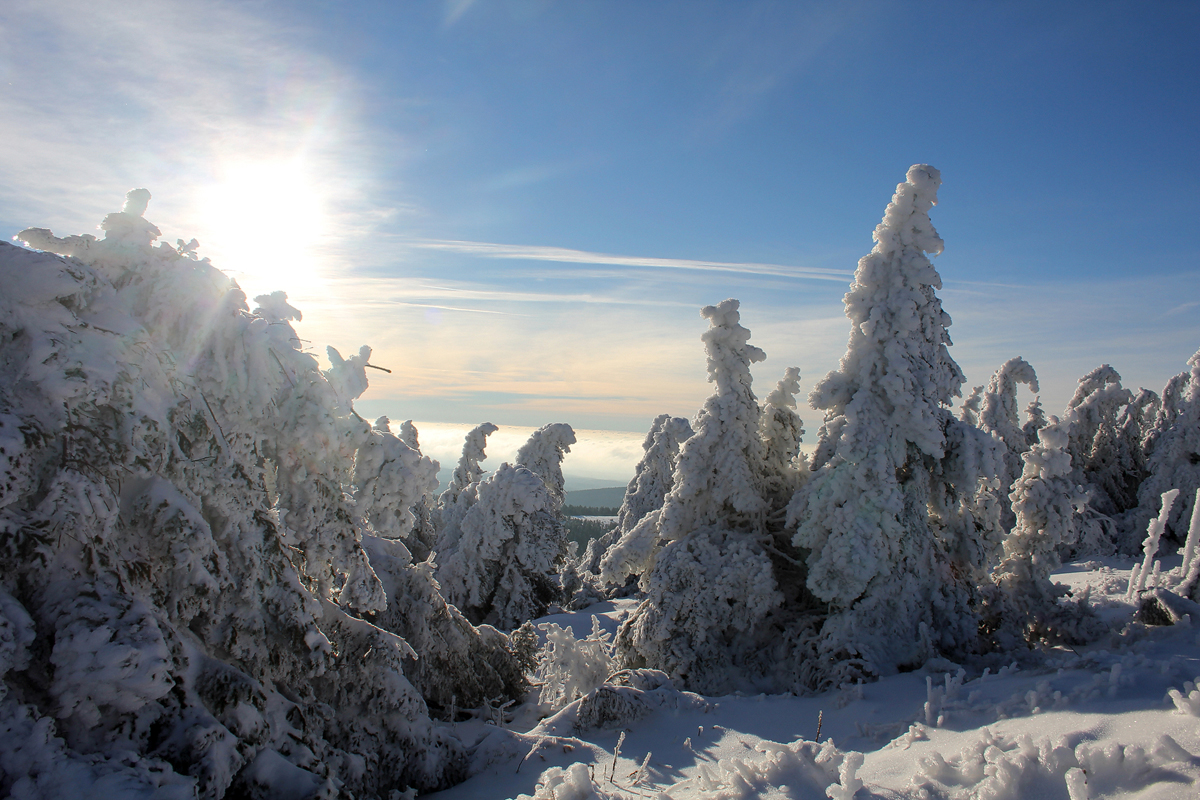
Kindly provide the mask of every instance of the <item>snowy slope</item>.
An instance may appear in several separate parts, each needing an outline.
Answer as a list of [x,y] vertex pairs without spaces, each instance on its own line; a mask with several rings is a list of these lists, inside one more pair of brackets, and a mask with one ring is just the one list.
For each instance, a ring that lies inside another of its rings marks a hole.
[[[766,798],[824,798],[838,793],[841,761],[854,751],[864,756],[856,776],[865,784],[852,797],[925,798],[1195,798],[1200,792],[1200,691],[1189,701],[1187,695],[1200,675],[1200,634],[1187,618],[1172,626],[1148,626],[1133,620],[1135,607],[1124,597],[1131,565],[1113,558],[1066,565],[1054,578],[1076,588],[1092,587],[1092,604],[1112,627],[1108,638],[1086,648],[1031,651],[1025,664],[970,674],[947,662],[812,697],[777,695],[705,697],[668,688],[645,692],[648,708],[601,727],[579,730],[581,699],[522,734],[474,722],[458,725],[467,741],[476,740],[472,779],[434,796],[440,800],[517,797],[561,781],[553,797]],[[541,620],[573,625],[577,638],[589,632],[593,612],[607,629],[614,630],[629,600]],[[650,753],[645,776],[635,784],[630,779]],[[516,712],[510,729],[519,727],[531,708]],[[623,732],[624,736],[614,770],[613,753]]]

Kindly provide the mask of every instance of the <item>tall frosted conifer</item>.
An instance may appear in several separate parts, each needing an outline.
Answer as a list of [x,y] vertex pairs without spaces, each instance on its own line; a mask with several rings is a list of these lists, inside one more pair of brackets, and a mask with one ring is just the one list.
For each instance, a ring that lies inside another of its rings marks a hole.
[[762,350],[747,343],[751,332],[740,324],[739,301],[730,299],[700,311],[711,325],[702,338],[707,349],[709,380],[717,387],[693,420],[694,433],[681,447],[672,488],[666,495],[658,524],[658,535],[666,542],[642,582],[647,597],[618,631],[617,647],[625,663],[662,669],[695,690],[709,692],[727,691],[736,684],[740,659],[755,655],[761,621],[783,601],[762,543],[767,512],[765,448],[759,434],[761,412],[751,389],[750,365],[766,357]]
[[[966,610],[967,593],[952,574],[951,561],[961,543],[940,539],[931,528],[928,508],[945,487],[930,485],[947,453],[947,428],[954,426],[979,432],[954,419],[946,406],[959,394],[964,375],[948,353],[950,320],[935,293],[942,281],[926,254],[941,254],[944,245],[928,217],[941,181],[939,171],[924,164],[911,167],[874,233],[875,248],[860,261],[844,306],[853,326],[841,367],[824,378],[809,396],[813,406],[826,411],[811,476],[789,505],[789,522],[797,527],[792,543],[809,552],[807,587],[831,607],[819,644],[820,658],[835,665],[820,680],[830,684],[861,674],[887,673],[905,665],[916,665],[940,651],[951,651],[972,642],[975,624]],[[956,427],[956,439],[986,454],[986,444]],[[965,483],[976,471],[956,466]],[[973,458],[976,467],[987,459]]]

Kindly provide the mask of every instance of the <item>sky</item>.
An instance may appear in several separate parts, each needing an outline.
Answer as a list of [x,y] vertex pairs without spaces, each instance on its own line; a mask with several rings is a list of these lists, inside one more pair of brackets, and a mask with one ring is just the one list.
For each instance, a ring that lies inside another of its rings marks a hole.
[[[146,215],[169,241],[199,239],[199,254],[234,276],[250,297],[281,288],[305,315],[297,329],[314,353],[372,346],[372,386],[357,405],[363,415],[417,420],[442,464],[452,465],[464,429],[486,420],[518,432],[556,421],[585,432],[565,471],[627,480],[651,420],[661,412],[690,417],[708,396],[699,309],[731,296],[742,300],[742,322],[769,357],[754,368],[757,395],[765,397],[789,365],[801,367],[803,395],[839,362],[850,330],[841,299],[892,194],[911,163],[932,163],[944,177],[933,219],[947,247],[935,261],[966,393],[1017,354],[1036,367],[1047,412],[1061,411],[1080,376],[1107,362],[1130,388],[1160,388],[1200,346],[1200,261],[1195,218],[1200,186],[1200,4],[1189,2],[583,2],[440,0],[436,2],[7,0],[0,6],[0,236],[36,225],[62,235],[88,232],[136,186],[154,194]],[[821,415],[801,408],[812,447]]]

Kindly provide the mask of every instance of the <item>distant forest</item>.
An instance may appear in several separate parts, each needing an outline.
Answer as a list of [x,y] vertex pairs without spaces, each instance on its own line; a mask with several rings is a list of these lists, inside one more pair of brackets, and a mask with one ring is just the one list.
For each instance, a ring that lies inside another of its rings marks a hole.
[[602,507],[571,505],[565,505],[561,512],[566,516],[574,517],[589,516],[608,516],[617,517],[619,510],[617,507]]

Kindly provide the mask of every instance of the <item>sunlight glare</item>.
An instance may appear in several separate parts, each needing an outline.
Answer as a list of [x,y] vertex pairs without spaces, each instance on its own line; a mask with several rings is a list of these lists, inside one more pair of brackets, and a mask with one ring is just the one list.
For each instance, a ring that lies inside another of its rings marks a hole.
[[328,226],[322,197],[308,178],[298,160],[280,161],[230,164],[222,172],[222,180],[205,191],[201,199],[201,213],[208,230],[216,265],[238,281],[249,297],[280,289],[294,295],[312,287],[320,278],[318,246]]

